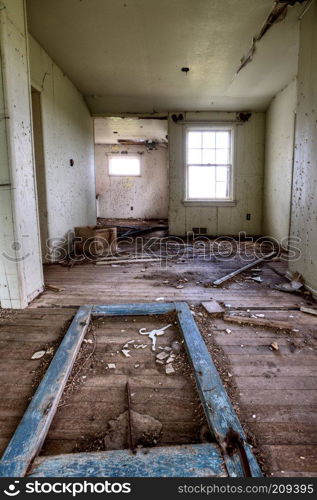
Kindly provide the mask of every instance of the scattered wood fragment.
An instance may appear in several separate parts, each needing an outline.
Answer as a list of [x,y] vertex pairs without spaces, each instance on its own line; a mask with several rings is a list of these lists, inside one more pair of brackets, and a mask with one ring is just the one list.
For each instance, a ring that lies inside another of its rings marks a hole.
[[282,330],[292,330],[292,326],[289,323],[281,321],[266,319],[268,318],[260,318],[256,317],[256,318],[244,316],[239,316],[235,315],[225,314],[223,319],[228,322],[240,324],[260,326],[272,328]]
[[221,316],[223,315],[225,311],[223,307],[216,301],[214,300],[209,300],[211,301],[203,302],[202,301],[202,305],[209,315],[217,316]]
[[273,258],[276,254],[276,250],[266,255],[265,257],[257,259],[246,265],[230,273],[219,279],[214,281],[212,284],[215,286],[217,286],[228,280],[241,273],[255,266],[260,263],[268,260]]
[[300,311],[308,314],[315,315],[317,316],[317,309],[313,308],[309,308],[304,306],[301,306],[300,309]]
[[53,291],[57,293],[66,290],[63,288],[61,288],[54,285],[49,284],[45,284],[45,288],[48,290],[49,290]]

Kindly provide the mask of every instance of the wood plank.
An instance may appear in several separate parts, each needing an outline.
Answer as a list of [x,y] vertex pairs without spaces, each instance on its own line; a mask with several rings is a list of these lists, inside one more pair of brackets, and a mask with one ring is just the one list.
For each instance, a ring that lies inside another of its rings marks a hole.
[[24,476],[32,460],[38,452],[45,438],[54,415],[65,385],[75,360],[83,338],[88,327],[91,313],[91,307],[87,306],[79,309],[69,329],[51,363],[30,404],[8,446],[0,462],[0,477],[20,477]]
[[82,453],[49,457],[40,457],[36,460],[28,477],[44,477],[223,477],[227,476],[220,451],[216,445],[207,443],[195,445],[151,448],[139,451],[134,455],[129,451],[125,450],[93,453]]
[[277,321],[264,318],[254,318],[250,317],[238,316],[226,314],[222,317],[224,321],[232,323],[236,323],[240,325],[244,325],[259,326],[288,331],[292,330],[293,326],[288,322]]
[[212,282],[214,286],[218,286],[226,281],[251,268],[255,266],[272,258],[276,255],[276,251],[273,251],[266,255],[265,257],[254,260],[250,263],[249,263],[230,273]]
[[158,302],[156,303],[134,304],[118,304],[106,306],[93,306],[92,311],[92,316],[104,315],[113,316],[117,315],[121,316],[132,315],[136,316],[139,315],[164,314],[172,312],[176,309],[174,303]]
[[240,460],[237,455],[230,455],[226,449],[226,441],[231,428],[238,434],[241,438],[249,463],[252,476],[257,477],[263,476],[249,445],[243,429],[237,417],[222,383],[218,373],[194,320],[188,305],[184,303],[177,303],[176,308],[178,315],[178,320],[181,327],[190,361],[193,367],[197,386],[209,425],[215,435],[218,442],[222,448],[227,468],[230,476],[243,477],[244,473]]

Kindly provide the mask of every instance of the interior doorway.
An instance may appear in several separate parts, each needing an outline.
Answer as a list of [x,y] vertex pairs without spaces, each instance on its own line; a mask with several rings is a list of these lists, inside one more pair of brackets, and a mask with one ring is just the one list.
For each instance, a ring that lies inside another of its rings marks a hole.
[[47,261],[46,253],[47,253],[48,226],[47,209],[46,182],[44,154],[43,137],[42,118],[41,99],[41,93],[32,87],[31,91],[32,97],[32,107],[33,129],[33,137],[35,160],[37,189],[38,207],[40,234],[42,257],[43,262]]
[[169,179],[168,170],[168,147],[167,118],[108,117],[106,118],[95,118],[95,151],[96,167],[97,213],[99,219],[116,222],[130,220],[157,221],[162,220],[166,223],[168,216]]

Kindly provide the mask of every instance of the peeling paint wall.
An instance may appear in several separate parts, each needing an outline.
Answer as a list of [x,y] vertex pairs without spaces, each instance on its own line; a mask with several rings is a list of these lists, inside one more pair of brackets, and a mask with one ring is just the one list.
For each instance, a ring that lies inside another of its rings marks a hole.
[[[265,129],[265,113],[253,113],[248,122],[236,124],[234,180],[234,186],[236,206],[184,206],[185,189],[184,126],[180,123],[176,123],[169,117],[170,196],[169,213],[170,234],[183,235],[194,227],[206,227],[208,235],[237,235],[241,230],[250,235],[261,234],[262,226],[262,204],[264,149]],[[192,122],[232,121],[236,119],[236,113],[218,112],[198,112],[194,113],[183,113],[186,120]],[[246,220],[246,214],[251,214],[251,220]]]
[[265,174],[264,187],[264,234],[276,239],[285,246],[289,235],[292,181],[293,161],[295,116],[297,97],[297,90],[296,79],[273,98],[267,113],[266,118]]
[[[77,226],[94,225],[96,221],[93,121],[82,96],[75,87],[34,39],[29,35],[31,76],[32,84],[41,94],[46,193],[48,232],[48,238],[64,239]],[[74,160],[74,165],[70,166],[70,160]],[[39,210],[46,210],[42,205]],[[53,251],[51,258],[55,259]]]
[[[96,186],[99,202],[99,216],[111,218],[167,218],[168,214],[168,161],[167,146],[159,145],[157,150],[147,151],[144,146],[139,146],[95,145],[96,167]],[[141,152],[140,156],[141,162],[141,177],[116,177],[108,175],[108,155],[113,151],[127,151],[131,154],[137,154]]]
[[0,129],[1,160],[0,165],[0,291],[1,307],[23,308],[42,290],[43,282],[38,225],[34,162],[32,142],[30,84],[29,76],[27,34],[25,16],[25,5],[23,0],[6,1],[0,2],[1,30]]
[[290,264],[291,270],[301,272],[308,286],[317,293],[317,5],[315,1],[301,21],[300,34],[297,110],[295,141],[294,175],[291,224],[291,235],[300,238],[299,246],[301,251],[300,259]]

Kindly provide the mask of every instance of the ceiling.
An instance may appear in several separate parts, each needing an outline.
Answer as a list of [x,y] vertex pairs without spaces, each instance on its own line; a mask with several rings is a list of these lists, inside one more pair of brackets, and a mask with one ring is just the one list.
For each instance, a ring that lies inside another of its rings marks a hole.
[[130,118],[112,117],[107,118],[95,118],[94,122],[95,136],[95,144],[114,144],[118,143],[118,140],[138,140],[153,141],[163,143],[167,143],[167,120]]
[[[290,7],[286,18],[273,26],[257,44],[253,60],[235,76],[240,60],[249,50],[254,36],[258,33],[273,5],[274,0],[55,0],[27,0],[27,6],[29,29],[32,34],[84,95],[92,113],[98,115],[109,113],[147,113],[173,111],[222,110],[265,110],[274,95],[296,76],[297,69],[299,13],[303,10],[303,4]],[[181,71],[181,67],[190,67],[188,74]]]

